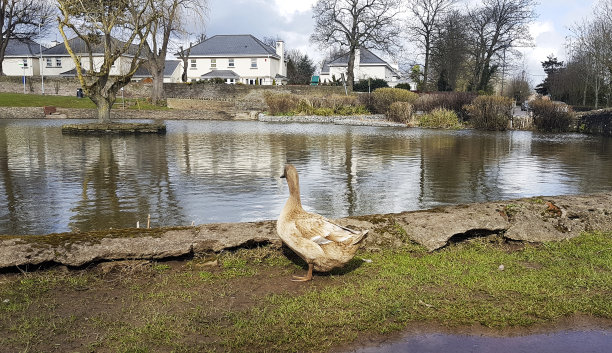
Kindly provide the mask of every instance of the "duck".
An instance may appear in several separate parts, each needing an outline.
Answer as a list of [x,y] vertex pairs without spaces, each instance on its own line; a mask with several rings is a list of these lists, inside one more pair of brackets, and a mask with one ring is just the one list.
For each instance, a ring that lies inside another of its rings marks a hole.
[[319,272],[328,272],[335,268],[341,267],[351,260],[368,234],[369,230],[358,231],[337,224],[318,214],[308,212],[303,209],[300,196],[299,177],[296,168],[290,164],[286,164],[281,178],[285,178],[289,188],[289,197],[277,221],[277,233],[283,242],[308,264],[308,273],[304,276],[293,276],[293,281],[307,282],[313,279],[313,270]]

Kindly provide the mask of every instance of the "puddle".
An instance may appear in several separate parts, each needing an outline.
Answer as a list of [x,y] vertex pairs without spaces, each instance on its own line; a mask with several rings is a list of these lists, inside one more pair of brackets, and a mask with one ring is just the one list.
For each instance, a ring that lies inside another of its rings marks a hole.
[[611,352],[612,342],[612,331],[600,330],[576,331],[569,330],[546,334],[509,337],[499,337],[443,334],[436,333],[421,335],[411,335],[394,342],[386,342],[374,347],[368,347],[350,351],[352,353],[399,353],[416,352],[420,353],[435,352],[474,353],[486,352],[505,353],[535,352],[542,353],[572,353],[576,352],[587,353],[606,353]]

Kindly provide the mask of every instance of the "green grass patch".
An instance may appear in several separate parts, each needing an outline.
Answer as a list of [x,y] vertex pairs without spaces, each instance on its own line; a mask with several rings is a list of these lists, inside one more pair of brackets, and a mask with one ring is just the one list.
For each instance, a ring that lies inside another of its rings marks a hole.
[[612,233],[586,233],[572,240],[539,244],[510,244],[495,236],[468,240],[431,253],[421,246],[409,243],[402,249],[360,254],[344,268],[325,275],[317,274],[312,283],[290,282],[291,274],[303,274],[303,264],[275,249],[265,247],[224,253],[185,262],[154,263],[138,272],[119,271],[113,275],[103,275],[93,270],[61,272],[57,270],[36,272],[25,275],[0,275],[0,331],[7,333],[0,338],[0,345],[11,350],[47,351],[65,342],[95,350],[99,348],[122,352],[176,351],[180,352],[263,351],[319,352],[352,342],[359,337],[397,332],[413,324],[426,322],[451,328],[478,324],[495,329],[553,323],[563,317],[583,315],[612,320]]
[[[53,106],[63,108],[95,108],[95,104],[88,98],[80,98],[69,96],[40,95],[32,94],[7,93],[0,93],[0,107],[34,107]],[[170,110],[165,106],[153,105],[145,99],[125,99],[125,108],[136,110]],[[118,97],[113,109],[121,109],[123,106],[123,100]]]

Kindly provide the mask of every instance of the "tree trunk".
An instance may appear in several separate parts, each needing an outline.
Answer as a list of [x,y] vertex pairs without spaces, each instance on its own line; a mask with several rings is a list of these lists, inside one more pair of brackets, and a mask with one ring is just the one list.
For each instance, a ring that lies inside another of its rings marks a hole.
[[352,46],[350,46],[349,53],[349,57],[347,71],[347,79],[346,77],[348,87],[351,92],[353,90],[354,80],[354,72],[355,50],[357,49]]
[[163,72],[164,74],[164,68],[157,69],[151,70],[151,73],[153,78],[153,82],[151,94],[151,99],[153,104],[160,104],[165,98],[165,94],[163,81],[164,77]]
[[97,106],[98,120],[99,123],[111,123],[111,108],[113,103],[110,98],[100,96],[95,99],[92,99]]

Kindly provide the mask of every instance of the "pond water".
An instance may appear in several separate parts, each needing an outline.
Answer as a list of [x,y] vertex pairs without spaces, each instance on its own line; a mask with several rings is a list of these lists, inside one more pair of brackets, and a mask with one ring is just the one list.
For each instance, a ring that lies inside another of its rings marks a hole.
[[280,177],[285,162],[293,163],[300,173],[302,200],[307,209],[334,218],[347,216],[424,209],[442,205],[509,199],[530,196],[587,193],[612,191],[612,139],[578,134],[541,134],[529,132],[487,132],[344,126],[320,124],[280,124],[256,122],[198,121],[167,121],[168,133],[164,136],[64,136],[60,128],[65,121],[45,120],[0,120],[0,234],[38,234],[76,230],[82,231],[143,225],[151,214],[151,226],[166,226],[276,219],[288,195],[286,183]]

